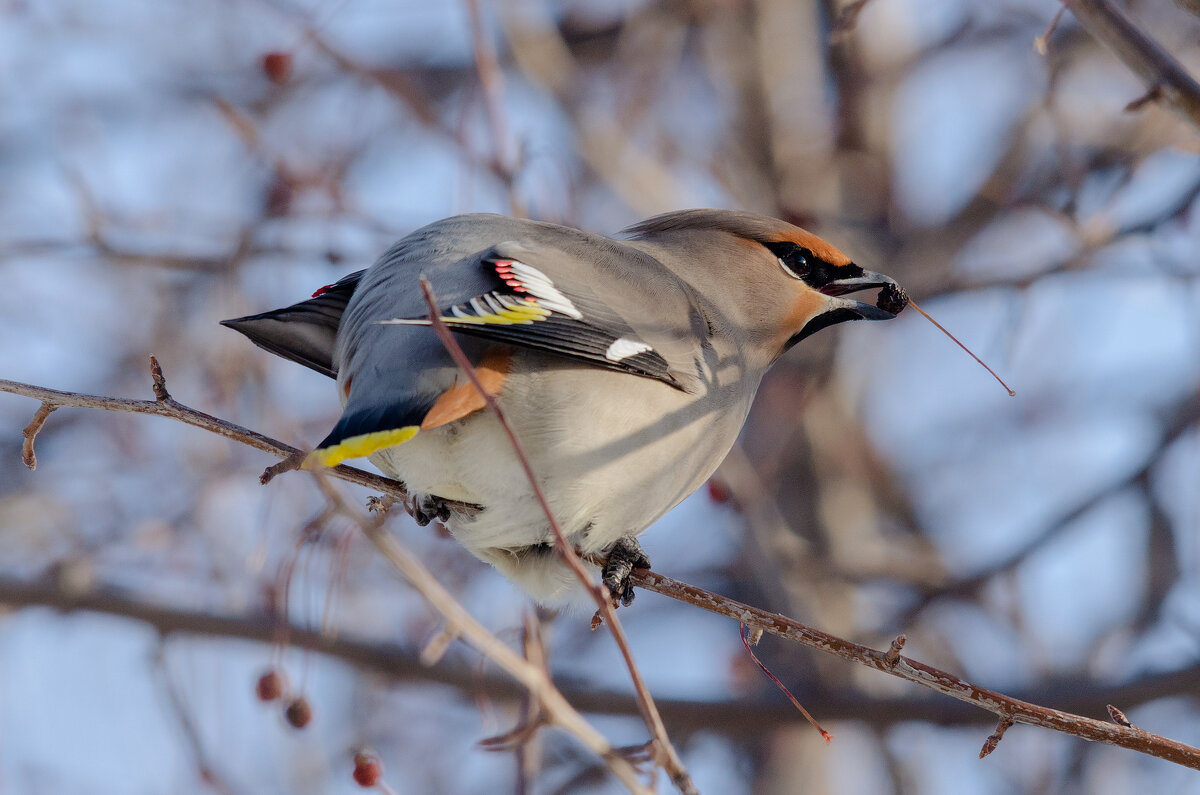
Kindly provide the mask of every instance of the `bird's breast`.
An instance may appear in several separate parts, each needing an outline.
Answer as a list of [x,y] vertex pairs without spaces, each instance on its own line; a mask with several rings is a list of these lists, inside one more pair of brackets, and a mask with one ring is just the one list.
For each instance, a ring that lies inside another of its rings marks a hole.
[[[623,535],[638,534],[706,480],[737,437],[756,385],[731,384],[690,394],[653,380],[564,362],[532,353],[516,357],[498,398],[540,482],[555,517],[575,545],[585,551],[599,551]],[[413,492],[480,504],[485,510],[473,517],[454,517],[449,526],[457,538],[479,556],[496,549],[512,549],[547,542],[552,534],[521,465],[496,417],[485,409],[456,422],[421,433],[407,443],[382,451],[374,458],[380,467],[406,482]]]

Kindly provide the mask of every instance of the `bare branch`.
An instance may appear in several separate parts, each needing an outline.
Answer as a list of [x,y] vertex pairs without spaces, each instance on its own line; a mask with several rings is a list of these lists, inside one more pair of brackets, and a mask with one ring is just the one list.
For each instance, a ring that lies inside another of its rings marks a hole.
[[465,0],[472,36],[474,57],[477,73],[483,89],[485,110],[490,127],[493,146],[493,170],[500,175],[505,184],[511,212],[516,217],[524,217],[528,214],[516,192],[515,184],[521,163],[511,140],[503,104],[503,76],[494,47],[484,27],[484,22],[479,0]]
[[894,665],[888,663],[889,652],[884,652],[839,638],[780,615],[771,613],[712,593],[650,571],[635,570],[633,580],[635,585],[763,629],[767,632],[901,678],[979,707],[1014,722],[1043,727],[1089,740],[1123,747],[1200,770],[1200,749],[1132,727],[1121,726],[1032,704],[970,683],[946,672],[899,655]]
[[[442,685],[470,694],[483,693],[497,700],[518,701],[528,693],[508,677],[444,662],[433,669],[422,664],[416,651],[395,643],[324,632],[296,625],[282,626],[277,617],[263,613],[223,614],[149,603],[126,591],[96,584],[83,587],[49,579],[30,581],[0,577],[0,604],[8,608],[45,607],[64,613],[77,611],[94,612],[140,622],[166,636],[178,634],[245,640],[267,644],[282,644],[320,654],[395,682],[419,682]],[[943,725],[975,725],[987,720],[987,714],[955,701],[916,697],[863,697],[843,689],[834,691],[808,686],[804,700],[819,706],[826,718],[863,720],[879,726],[921,720]],[[660,698],[656,701],[668,723],[721,733],[734,738],[759,737],[766,726],[785,726],[795,721],[795,709],[776,700],[704,701]],[[1200,666],[1141,677],[1128,683],[1105,686],[1064,679],[1049,680],[1021,697],[1032,702],[1049,698],[1055,693],[1069,693],[1058,704],[1073,711],[1084,710],[1107,699],[1132,704],[1193,692]],[[637,703],[628,693],[598,688],[592,683],[558,677],[555,685],[581,712],[621,716],[639,716]]]
[[1170,107],[1200,129],[1200,85],[1175,58],[1136,25],[1109,0],[1066,0],[1065,2],[1088,33],[1105,46],[1142,80],[1148,92],[1157,94]]
[[[1039,726],[1086,739],[1126,748],[1200,770],[1200,750],[1131,726],[1105,722],[1041,706],[974,685],[951,674],[897,654],[893,665],[888,658],[891,654],[833,636],[780,615],[756,608],[650,571],[634,569],[632,578],[635,585],[763,629],[770,633],[901,678],[952,697],[1017,723]],[[578,736],[604,757],[615,772],[622,763],[622,781],[629,785],[625,775],[631,771],[626,762],[616,762],[611,747],[584,722],[585,730],[574,722],[582,720],[543,674],[481,627],[383,527],[378,514],[372,522],[352,513],[376,546],[410,581],[467,640],[539,697],[558,725],[563,721],[585,733]],[[63,392],[9,381],[0,381],[0,390],[24,395],[56,405],[153,414],[179,420],[282,457],[295,449],[253,432],[195,411],[172,401],[138,401]],[[338,470],[347,469],[352,476],[341,478],[361,485],[388,484],[386,492],[397,493],[399,484],[345,466],[325,471],[340,476]],[[339,494],[325,490],[348,511]]]
[[168,666],[165,656],[164,644],[160,641],[155,651],[154,661],[172,711],[178,721],[194,760],[200,777],[211,789],[224,795],[233,795],[234,791],[221,775],[214,765],[210,755],[205,749],[198,727]]

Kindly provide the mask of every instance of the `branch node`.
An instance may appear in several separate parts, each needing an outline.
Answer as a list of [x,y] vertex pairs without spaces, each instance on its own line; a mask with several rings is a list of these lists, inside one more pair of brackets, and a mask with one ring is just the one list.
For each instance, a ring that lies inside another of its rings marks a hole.
[[302,465],[307,455],[301,450],[295,450],[278,462],[267,467],[259,477],[260,484],[265,485],[279,475],[289,471],[298,470]]
[[156,357],[152,353],[149,358],[151,375],[153,384],[152,385],[156,401],[163,403],[170,401],[171,397],[167,389],[165,378],[160,364]]
[[48,402],[43,402],[23,432],[24,439],[22,447],[22,458],[26,467],[31,470],[35,470],[37,462],[34,444],[36,436],[42,429],[48,417],[58,407]]
[[653,769],[651,765],[656,764],[662,753],[662,748],[652,739],[644,743],[635,745],[618,747],[612,749],[614,753],[629,763],[634,769],[643,774],[648,774]]
[[859,15],[870,0],[856,0],[842,9],[830,32],[830,43],[837,44],[843,42],[856,27]]
[[1130,102],[1123,108],[1124,112],[1131,113],[1142,110],[1146,106],[1155,102],[1163,98],[1164,92],[1164,85],[1161,83],[1155,83],[1146,93]]
[[905,634],[899,634],[891,643],[889,649],[885,652],[883,661],[887,668],[892,669],[898,664],[902,650],[906,644],[907,638]]
[[1047,27],[1042,34],[1035,38],[1034,43],[1034,48],[1038,55],[1043,56],[1047,56],[1049,45],[1049,41],[1059,24],[1066,9],[1066,5],[1064,2],[1059,8]]
[[421,664],[430,668],[441,660],[451,643],[459,637],[459,631],[448,622],[422,649],[419,656]]
[[1113,705],[1106,705],[1110,717],[1113,722],[1127,728],[1136,728],[1123,712],[1123,711]]
[[388,512],[392,506],[399,502],[393,497],[387,494],[368,497],[366,507],[369,512],[383,514]]
[[998,723],[995,730],[985,741],[979,754],[979,758],[983,759],[995,751],[1005,733],[1015,722],[1009,717],[1002,717]]
[[540,728],[549,723],[539,708],[530,720],[522,722],[509,731],[502,734],[482,739],[478,744],[483,750],[495,752],[512,751],[528,743]]

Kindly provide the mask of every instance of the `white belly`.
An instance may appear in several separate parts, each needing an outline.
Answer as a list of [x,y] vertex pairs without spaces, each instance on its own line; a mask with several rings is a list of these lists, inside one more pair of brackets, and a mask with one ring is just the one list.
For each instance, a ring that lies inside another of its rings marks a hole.
[[[653,380],[589,368],[548,370],[517,368],[509,376],[499,398],[541,483],[554,516],[571,543],[582,553],[600,552],[623,535],[638,535],[707,479],[735,440],[751,401],[730,387],[725,394],[690,395]],[[552,542],[552,531],[500,424],[489,411],[481,411],[458,422],[418,434],[410,442],[379,452],[371,459],[385,471],[406,482],[412,492],[479,504],[485,509],[475,517],[452,516],[447,528],[475,555],[494,565],[538,599],[548,601],[560,596],[572,579],[553,554],[532,554],[529,548]]]

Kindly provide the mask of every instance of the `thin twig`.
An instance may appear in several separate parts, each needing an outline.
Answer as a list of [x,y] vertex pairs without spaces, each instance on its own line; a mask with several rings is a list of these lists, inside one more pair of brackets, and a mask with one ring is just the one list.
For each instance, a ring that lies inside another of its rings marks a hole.
[[664,758],[663,765],[677,787],[685,794],[697,791],[667,734],[665,725],[634,659],[630,645],[616,614],[616,608],[603,587],[596,583],[559,525],[521,443],[504,412],[495,399],[483,386],[474,367],[443,321],[431,284],[422,276],[420,283],[428,307],[431,326],[450,355],[467,376],[505,432],[554,535],[556,549],[596,604],[599,613],[607,624],[627,666],[645,723]]
[[996,728],[992,734],[987,737],[983,746],[979,754],[979,758],[983,759],[995,751],[1007,730],[1014,725],[1013,721],[1006,717],[1002,717],[999,721]]
[[[741,637],[744,647],[754,663],[790,701],[814,729],[818,731],[823,740],[828,744],[832,741],[833,735],[824,729],[811,714],[791,692],[757,656],[754,652],[752,646],[758,642],[757,638],[752,640],[750,628],[744,623],[740,623]],[[761,631],[755,628],[756,634],[761,636]]]
[[159,672],[164,690],[171,708],[178,722],[193,756],[200,778],[212,789],[224,795],[233,795],[233,790],[214,766],[209,754],[205,749],[200,733],[190,710],[166,662],[164,640],[161,638],[154,654],[154,661]]
[[23,432],[22,458],[26,467],[31,470],[35,470],[37,462],[35,448],[35,440],[37,435],[41,430],[50,414],[58,407],[48,402],[43,402],[28,425]]
[[479,0],[465,0],[472,37],[474,59],[478,76],[483,89],[485,113],[488,119],[493,147],[493,168],[505,182],[511,213],[514,217],[526,217],[526,210],[516,192],[516,178],[520,168],[520,163],[511,139],[504,111],[503,94],[503,74],[492,42],[487,33]]

